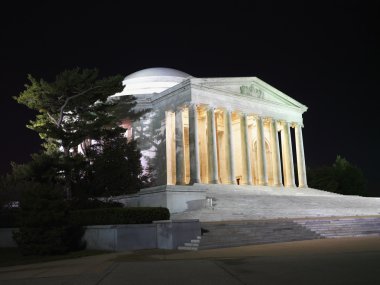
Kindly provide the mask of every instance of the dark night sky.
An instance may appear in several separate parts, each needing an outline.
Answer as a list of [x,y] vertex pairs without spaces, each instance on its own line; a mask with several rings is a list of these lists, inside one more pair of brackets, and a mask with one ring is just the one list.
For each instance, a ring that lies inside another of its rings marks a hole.
[[58,7],[54,2],[41,1],[35,5],[4,8],[1,20],[0,69],[0,99],[1,140],[0,173],[9,172],[9,161],[22,162],[28,161],[30,153],[38,151],[40,142],[38,136],[24,125],[35,115],[25,107],[16,103],[11,97],[19,94],[23,90],[28,72],[36,77],[51,80],[58,73],[66,68],[81,67],[98,67],[104,75],[122,74],[126,75],[141,69],[151,67],[169,67],[178,69],[197,77],[216,77],[257,76],[310,108],[304,115],[304,138],[306,165],[313,166],[332,163],[338,153],[362,169],[372,186],[377,184],[380,139],[377,115],[380,110],[377,103],[380,68],[380,52],[379,41],[380,13],[376,6],[357,1],[342,1],[326,6],[274,6],[254,5],[244,23],[239,24],[227,16],[223,23],[199,24],[196,16],[187,24],[179,24],[173,19],[169,25],[156,20],[153,24],[141,24],[145,19],[129,24],[126,18],[133,10],[126,11],[128,7],[92,5]]

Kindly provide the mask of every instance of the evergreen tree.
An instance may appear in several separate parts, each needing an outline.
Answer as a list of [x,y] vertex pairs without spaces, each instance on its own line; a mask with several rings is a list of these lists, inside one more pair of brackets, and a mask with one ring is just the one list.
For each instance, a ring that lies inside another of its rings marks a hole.
[[143,179],[142,176],[142,167],[140,162],[141,154],[137,147],[136,141],[132,140],[128,140],[116,129],[110,129],[97,143],[92,145],[88,155],[91,162],[87,166],[87,185],[83,188],[86,188],[90,196],[109,196],[133,193],[137,192],[141,188]]
[[[26,85],[26,89],[15,98],[19,103],[39,112],[35,119],[30,121],[27,127],[37,132],[44,141],[45,154],[50,156],[57,160],[55,174],[51,176],[58,182],[63,184],[68,198],[71,198],[73,188],[79,189],[79,184],[85,188],[95,184],[90,179],[98,179],[108,168],[94,168],[101,163],[101,156],[109,156],[111,152],[114,156],[113,162],[119,161],[124,168],[117,170],[134,176],[134,181],[139,179],[141,172],[140,162],[137,158],[139,154],[135,143],[129,143],[120,135],[126,131],[119,126],[121,118],[127,118],[132,121],[139,117],[144,112],[134,112],[132,108],[136,105],[135,96],[124,96],[119,100],[109,100],[110,96],[122,91],[122,76],[116,76],[100,79],[98,69],[82,69],[76,68],[71,70],[67,70],[56,76],[55,81],[49,82],[42,79],[38,80],[29,75],[30,84]],[[118,184],[119,181],[115,175],[108,182]],[[138,188],[138,183],[134,182],[129,186]],[[99,186],[97,191],[91,192],[100,194]],[[117,148],[111,151],[111,146]],[[122,147],[127,148],[121,152]],[[112,163],[107,164],[110,168]],[[115,188],[111,185],[107,187]],[[104,191],[108,191],[105,186]]]
[[82,227],[72,224],[70,220],[69,210],[67,202],[63,199],[62,190],[57,186],[35,182],[27,182],[28,188],[23,191],[21,201],[21,221],[19,229],[14,232],[14,238],[22,254],[27,255],[38,255],[61,254],[73,250],[83,249],[85,245],[81,240],[84,231]]
[[342,194],[351,195],[366,195],[366,181],[363,173],[358,167],[351,164],[344,158],[338,155],[335,162],[332,166],[324,166],[311,169],[310,167],[308,170],[308,183],[310,187],[314,188]]

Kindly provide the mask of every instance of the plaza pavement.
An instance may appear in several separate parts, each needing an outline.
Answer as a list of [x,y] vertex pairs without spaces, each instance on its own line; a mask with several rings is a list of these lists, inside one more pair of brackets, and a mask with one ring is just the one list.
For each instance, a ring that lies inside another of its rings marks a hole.
[[0,268],[0,284],[26,284],[30,285],[39,284],[78,284],[82,285],[91,284],[152,284],[156,285],[165,284],[264,284],[366,284],[374,285],[380,283],[380,276],[378,268],[380,261],[380,237],[353,238],[326,239],[259,245],[188,252],[155,250],[146,250],[131,252],[119,252],[75,259],[28,265],[5,267]]

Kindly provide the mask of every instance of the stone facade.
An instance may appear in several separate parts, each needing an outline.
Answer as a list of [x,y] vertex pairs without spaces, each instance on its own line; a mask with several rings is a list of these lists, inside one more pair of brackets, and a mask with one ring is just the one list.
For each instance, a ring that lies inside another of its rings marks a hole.
[[[154,174],[153,180],[155,186],[165,185],[230,184],[282,187],[307,187],[306,169],[302,133],[303,122],[302,115],[308,108],[256,77],[208,78],[196,78],[176,70],[164,68],[150,68],[125,77],[125,90],[113,97],[136,95],[138,104],[136,108],[151,110],[139,121],[133,123],[129,133],[137,139],[144,156],[143,164],[150,167]],[[297,164],[298,181],[295,181],[295,160]],[[292,137],[295,141],[295,152],[293,148]]]

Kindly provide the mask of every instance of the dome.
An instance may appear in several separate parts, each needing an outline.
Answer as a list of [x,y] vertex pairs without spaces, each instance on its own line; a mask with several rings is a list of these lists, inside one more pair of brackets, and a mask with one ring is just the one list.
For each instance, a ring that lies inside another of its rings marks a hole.
[[124,89],[121,93],[116,94],[113,96],[133,95],[146,94],[159,93],[171,87],[180,83],[187,78],[192,76],[184,72],[175,69],[169,68],[158,67],[154,68],[150,68],[141,70],[133,73],[125,77],[123,81]]

